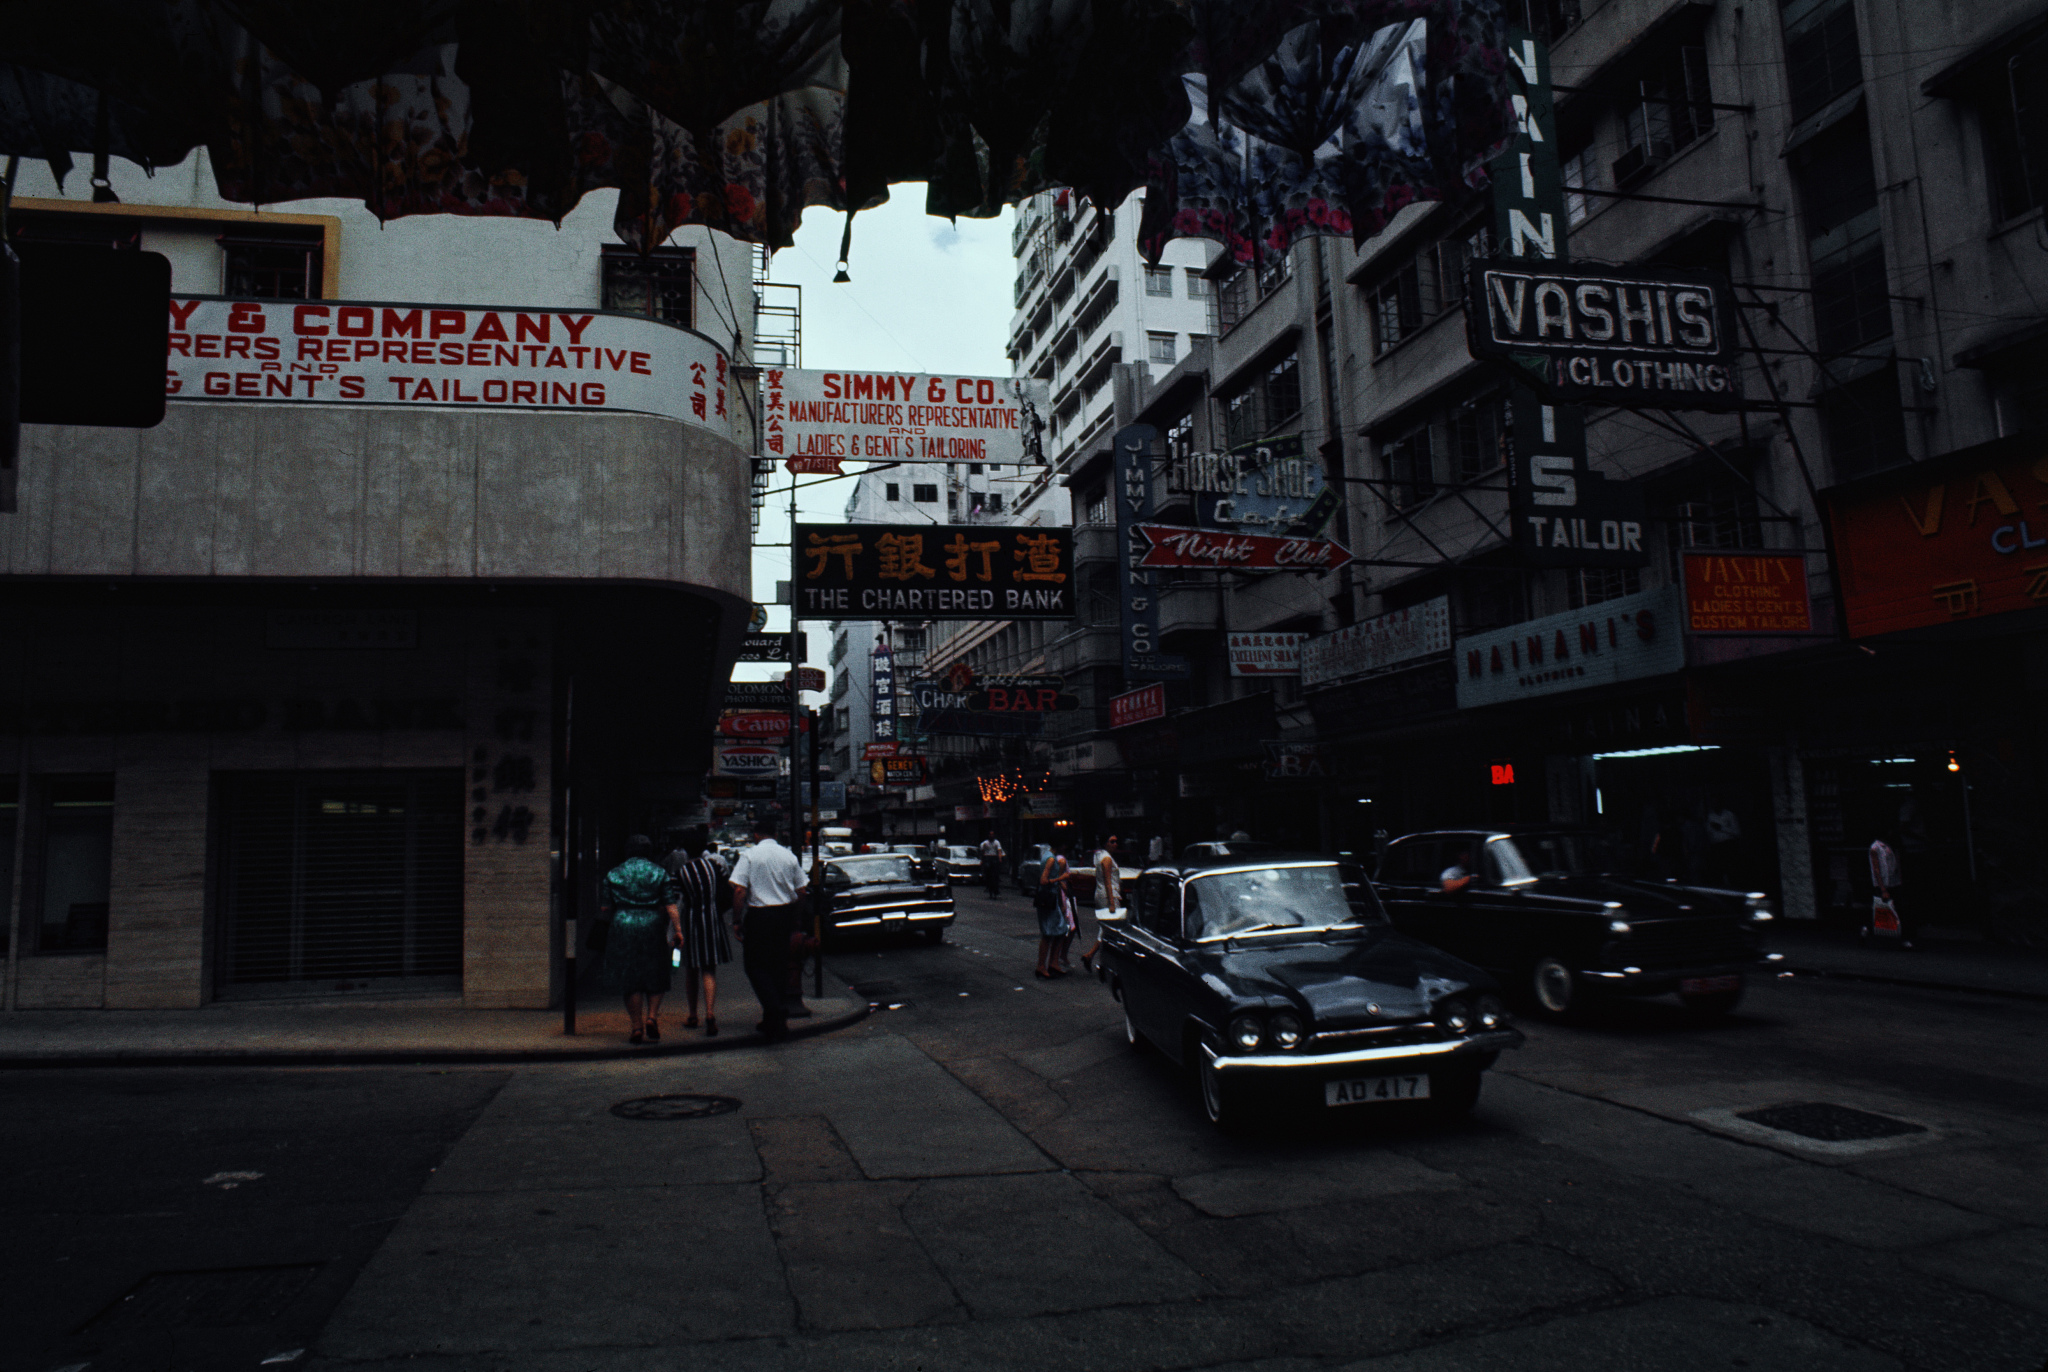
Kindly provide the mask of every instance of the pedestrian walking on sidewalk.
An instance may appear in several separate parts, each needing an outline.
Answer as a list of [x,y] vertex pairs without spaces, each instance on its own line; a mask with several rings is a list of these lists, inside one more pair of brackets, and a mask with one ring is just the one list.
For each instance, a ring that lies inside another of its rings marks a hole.
[[734,927],[743,942],[742,964],[761,1007],[763,1018],[755,1029],[772,1042],[787,1035],[786,989],[790,962],[790,945],[800,898],[810,883],[798,858],[779,842],[774,822],[760,819],[754,826],[755,842],[740,855],[731,875]]
[[988,897],[993,900],[1000,900],[1003,860],[1005,856],[1003,846],[991,830],[979,846],[982,871]]
[[653,860],[653,841],[640,834],[627,838],[625,860],[608,872],[601,883],[599,908],[609,921],[603,952],[603,977],[608,988],[623,994],[630,1025],[630,1042],[659,1041],[658,1013],[662,997],[671,989],[671,937],[679,937],[676,885],[669,873]]
[[1074,927],[1073,904],[1067,888],[1068,878],[1072,875],[1067,856],[1054,844],[1040,870],[1034,901],[1038,914],[1040,933],[1036,977],[1047,979],[1065,975],[1068,969],[1063,965],[1063,947],[1072,937]]
[[680,933],[679,950],[688,1007],[684,1028],[698,1028],[698,992],[702,991],[706,1037],[719,1035],[716,1013],[716,966],[730,962],[732,956],[723,914],[725,878],[720,866],[707,853],[709,842],[707,830],[701,826],[687,832],[664,864],[676,883]]
[[[1872,842],[1868,851],[1871,878],[1875,893],[1871,921],[1863,931],[1866,938],[1874,934],[1898,938],[1898,946],[1903,949],[1913,948],[1902,895],[1903,873],[1896,851],[1881,835]],[[1884,916],[1887,910],[1891,913],[1888,922]]]

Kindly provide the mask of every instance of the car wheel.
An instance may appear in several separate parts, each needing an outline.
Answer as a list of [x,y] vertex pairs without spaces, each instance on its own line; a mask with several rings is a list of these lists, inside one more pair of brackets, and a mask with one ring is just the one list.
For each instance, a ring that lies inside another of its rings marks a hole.
[[1704,1019],[1717,1019],[1725,1016],[1733,1010],[1741,1000],[1744,988],[1739,983],[1736,989],[1688,994],[1680,993],[1680,999],[1687,1010],[1697,1017]]
[[1561,959],[1546,956],[1538,960],[1532,971],[1530,987],[1534,1002],[1540,1012],[1554,1019],[1564,1020],[1579,1009],[1583,998],[1576,975]]
[[1135,1024],[1126,999],[1122,1004],[1124,1033],[1128,1044],[1134,1048],[1142,1050],[1145,1046],[1145,1040]]
[[1228,1081],[1225,1073],[1215,1065],[1217,1055],[1206,1043],[1196,1045],[1195,1066],[1205,1115],[1211,1124],[1223,1132],[1236,1132],[1244,1122],[1241,1088]]
[[1445,1116],[1461,1116],[1473,1110],[1479,1097],[1483,1079],[1482,1072],[1467,1072],[1432,1074],[1429,1105],[1433,1112]]

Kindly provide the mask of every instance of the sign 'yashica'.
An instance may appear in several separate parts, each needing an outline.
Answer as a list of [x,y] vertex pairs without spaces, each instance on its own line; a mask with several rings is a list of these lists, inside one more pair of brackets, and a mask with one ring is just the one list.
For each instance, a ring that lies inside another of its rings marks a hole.
[[795,525],[795,613],[798,618],[865,619],[1070,619],[1074,613],[1072,530],[1037,526]]
[[1468,275],[1466,317],[1469,348],[1474,357],[1516,364],[1518,379],[1526,379],[1556,402],[1666,409],[1724,409],[1740,405],[1734,299],[1728,278],[1704,271],[1562,263],[1528,258],[1474,262]]

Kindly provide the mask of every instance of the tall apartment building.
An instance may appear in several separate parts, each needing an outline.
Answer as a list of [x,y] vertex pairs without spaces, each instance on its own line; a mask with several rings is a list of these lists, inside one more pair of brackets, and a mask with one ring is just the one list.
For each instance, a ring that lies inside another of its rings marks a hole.
[[[1307,239],[1285,255],[1213,266],[1214,335],[1164,368],[1095,371],[1093,348],[1036,327],[1058,264],[1020,269],[1020,366],[1054,364],[1067,419],[1058,476],[1072,499],[1084,617],[1066,633],[951,634],[932,658],[1099,675],[1082,710],[1031,755],[1081,830],[1168,828],[1179,842],[1242,827],[1261,837],[1364,851],[1379,836],[1447,824],[1543,822],[1586,826],[1618,864],[1679,877],[1699,874],[1708,808],[1738,816],[1737,877],[1781,894],[1788,914],[1846,916],[1869,898],[1859,853],[1888,834],[1930,882],[1980,912],[2028,903],[2024,831],[2042,820],[2048,737],[2013,705],[2048,687],[2048,636],[2028,572],[2044,422],[2037,368],[2048,330],[2041,138],[2030,138],[2025,91],[2048,57],[2048,13],[1994,0],[1932,8],[1899,0],[1794,0],[1764,5],[1516,0],[1514,19],[1549,41],[1572,259],[1715,270],[1737,283],[1745,410],[1724,414],[1589,409],[1589,464],[1644,502],[1646,566],[1534,569],[1510,545],[1507,520],[1511,411],[1501,375],[1468,354],[1461,281],[1470,260],[1494,254],[1488,194],[1411,206],[1368,243]],[[1330,575],[1257,577],[1193,571],[1160,587],[1161,647],[1191,659],[1190,679],[1167,683],[1167,718],[1114,729],[1101,702],[1127,687],[1117,656],[1107,432],[1136,419],[1160,430],[1159,460],[1297,433],[1346,496],[1336,527],[1360,561]],[[1682,590],[1687,554],[1772,552],[1803,572],[1813,607],[1809,633],[1771,636],[1693,632]],[[1302,676],[1266,681],[1229,675],[1228,633],[1309,632]],[[1612,620],[1656,648],[1596,673],[1546,655]],[[1538,641],[1543,670],[1516,670]],[[2007,591],[1984,579],[2010,563]]]
[[755,330],[747,248],[697,230],[643,258],[615,242],[611,192],[591,196],[561,224],[423,215],[382,225],[359,203],[308,201],[260,211],[219,199],[204,151],[153,176],[116,162],[106,202],[77,174],[63,187],[39,165],[23,165],[8,229],[26,255],[50,241],[162,253],[172,264],[171,396],[163,423],[145,430],[25,425],[18,511],[0,519],[0,869],[7,1008],[185,1007],[225,998],[439,992],[470,1006],[544,1007],[561,990],[563,931],[630,832],[656,832],[699,799],[721,692],[747,621],[750,398],[739,369]]

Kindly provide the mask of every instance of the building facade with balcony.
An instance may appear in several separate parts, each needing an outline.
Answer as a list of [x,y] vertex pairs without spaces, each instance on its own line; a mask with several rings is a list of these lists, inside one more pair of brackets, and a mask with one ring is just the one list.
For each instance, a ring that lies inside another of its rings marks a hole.
[[6,927],[6,1008],[173,1008],[238,998],[440,996],[470,1007],[543,1007],[562,992],[563,919],[591,915],[595,881],[632,832],[656,832],[699,802],[721,690],[748,618],[747,517],[752,400],[732,361],[747,356],[753,324],[747,249],[703,233],[640,258],[612,242],[609,194],[593,196],[561,225],[426,216],[381,226],[361,205],[311,201],[261,213],[218,200],[202,155],[150,178],[117,164],[111,204],[24,168],[9,224],[31,270],[39,242],[161,252],[172,262],[171,401],[153,429],[25,426],[18,512],[0,516],[0,776],[0,912]]

